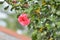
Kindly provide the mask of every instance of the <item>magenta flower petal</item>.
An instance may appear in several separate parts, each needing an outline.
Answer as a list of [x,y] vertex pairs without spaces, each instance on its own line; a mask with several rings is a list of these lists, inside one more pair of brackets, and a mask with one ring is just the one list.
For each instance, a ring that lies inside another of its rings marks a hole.
[[26,26],[30,24],[30,20],[28,19],[27,14],[22,14],[18,17],[18,21],[22,26]]

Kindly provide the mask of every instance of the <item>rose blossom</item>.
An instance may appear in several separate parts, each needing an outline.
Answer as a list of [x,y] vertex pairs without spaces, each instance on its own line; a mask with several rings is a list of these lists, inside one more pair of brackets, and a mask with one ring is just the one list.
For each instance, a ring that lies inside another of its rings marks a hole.
[[22,26],[26,26],[29,25],[30,21],[27,16],[27,14],[22,14],[18,17],[18,21]]

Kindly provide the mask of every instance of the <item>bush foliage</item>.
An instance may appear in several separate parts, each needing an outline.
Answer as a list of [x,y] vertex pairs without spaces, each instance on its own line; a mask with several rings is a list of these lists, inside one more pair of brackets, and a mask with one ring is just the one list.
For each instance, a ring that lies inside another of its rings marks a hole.
[[[11,11],[14,9],[16,13],[15,15],[17,16],[14,16],[16,20],[18,16],[19,15],[24,12],[29,15],[27,16],[29,17],[31,22],[30,23],[28,26],[28,29],[30,30],[28,30],[32,36],[31,35],[32,39],[33,40],[60,40],[60,0],[6,0],[7,3],[11,5],[12,5]],[[6,10],[10,7],[8,6],[4,9]]]

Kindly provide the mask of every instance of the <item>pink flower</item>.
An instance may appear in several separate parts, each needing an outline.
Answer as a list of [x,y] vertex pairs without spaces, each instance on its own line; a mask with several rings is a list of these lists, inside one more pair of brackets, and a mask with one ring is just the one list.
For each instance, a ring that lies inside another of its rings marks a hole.
[[22,14],[18,17],[18,21],[22,26],[26,26],[30,24],[30,20],[28,19],[27,14]]
[[16,4],[17,2],[17,0],[13,0],[12,3]]

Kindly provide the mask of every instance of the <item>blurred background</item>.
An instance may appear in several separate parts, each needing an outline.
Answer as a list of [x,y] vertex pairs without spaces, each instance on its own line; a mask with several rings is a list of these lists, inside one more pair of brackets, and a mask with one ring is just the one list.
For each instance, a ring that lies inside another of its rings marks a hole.
[[[13,7],[10,5],[5,1],[3,4],[0,4],[0,26],[5,27],[17,32],[19,34],[21,34],[25,31],[23,29],[25,28],[22,27],[21,26],[18,22],[17,19],[17,15],[18,15],[13,8],[12,12],[10,9]],[[7,7],[8,6],[10,7],[6,10],[5,11],[5,7]],[[3,2],[5,0],[0,0],[0,2]]]

